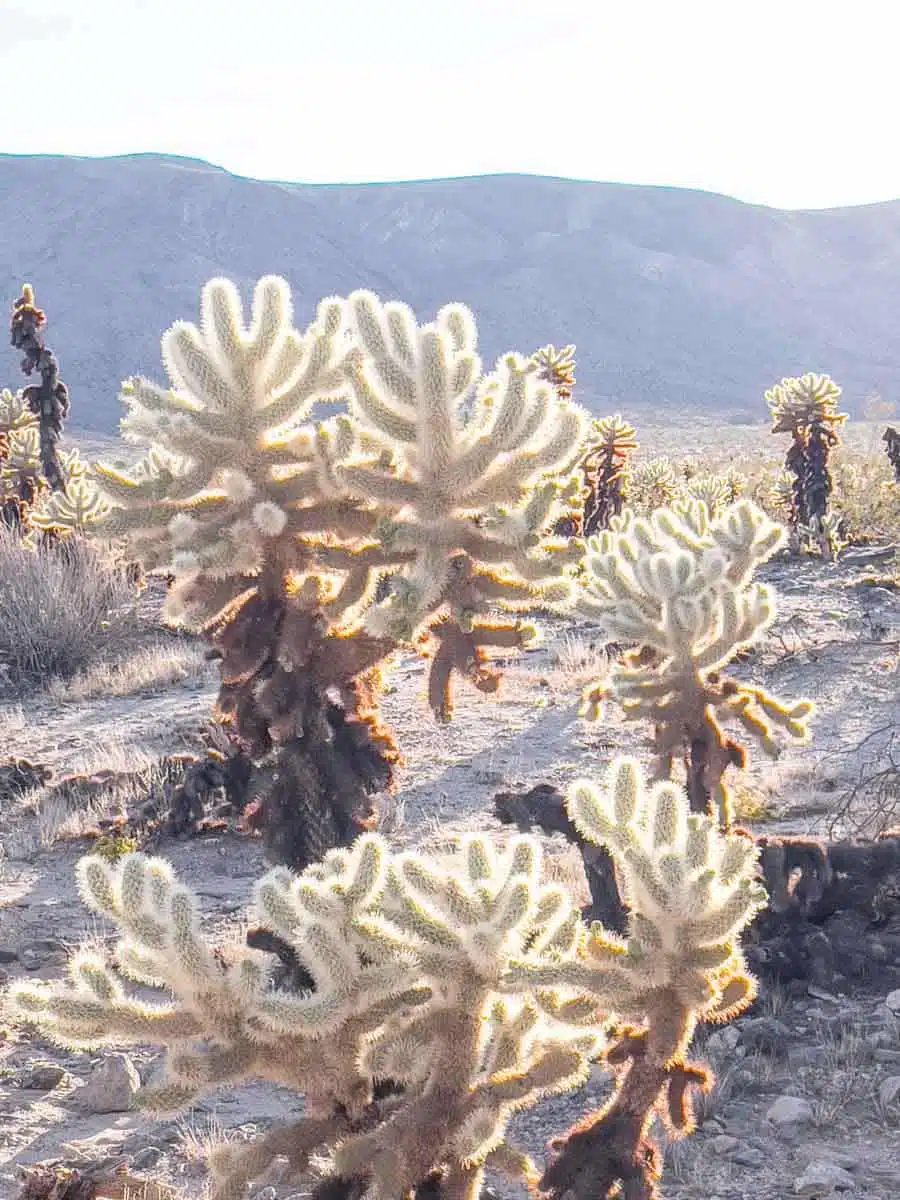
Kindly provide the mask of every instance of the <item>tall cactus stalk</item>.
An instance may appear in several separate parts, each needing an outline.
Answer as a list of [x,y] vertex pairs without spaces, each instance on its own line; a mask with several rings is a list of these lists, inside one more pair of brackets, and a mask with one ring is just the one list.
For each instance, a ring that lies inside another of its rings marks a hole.
[[36,304],[32,284],[25,283],[19,298],[14,302],[10,326],[10,339],[13,347],[23,352],[21,366],[25,376],[30,376],[36,371],[40,377],[40,383],[30,385],[23,389],[23,398],[30,411],[38,418],[41,468],[43,475],[52,491],[65,491],[65,481],[58,455],[58,446],[63,432],[63,421],[69,415],[70,401],[67,387],[61,380],[56,356],[44,343],[44,330],[46,315]]
[[838,412],[837,405],[841,390],[828,375],[807,374],[798,378],[787,378],[764,394],[773,419],[772,433],[789,433],[792,441],[785,460],[785,468],[793,478],[793,493],[789,521],[795,546],[799,547],[805,539],[812,539],[819,544],[823,557],[832,558],[836,550],[836,533],[829,509],[829,500],[833,486],[829,465],[830,452],[840,443],[838,428],[847,418],[847,414]]

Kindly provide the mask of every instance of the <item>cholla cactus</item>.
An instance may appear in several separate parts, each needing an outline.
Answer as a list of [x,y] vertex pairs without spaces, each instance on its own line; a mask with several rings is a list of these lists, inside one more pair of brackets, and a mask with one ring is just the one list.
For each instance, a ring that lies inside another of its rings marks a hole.
[[420,637],[432,653],[428,698],[437,717],[448,720],[452,712],[451,675],[456,670],[486,693],[496,690],[498,678],[486,663],[486,650],[494,647],[509,651],[526,645],[536,636],[533,626],[516,621],[497,621],[495,610],[514,612],[565,600],[571,591],[564,575],[581,554],[578,546],[544,535],[567,491],[578,489],[574,477],[552,478],[551,473],[571,465],[587,426],[584,411],[555,397],[550,386],[537,378],[537,366],[514,353],[501,357],[492,373],[482,377],[474,316],[459,303],[442,308],[434,322],[421,326],[407,307],[359,290],[347,299],[347,313],[355,344],[345,360],[353,394],[350,411],[360,427],[369,462],[338,464],[334,473],[351,494],[366,497],[383,515],[378,535],[385,552],[413,560],[390,578],[387,598],[369,610],[365,621],[372,634],[408,643]]
[[449,863],[439,864],[417,854],[392,855],[383,839],[370,834],[297,876],[278,868],[260,880],[255,893],[256,917],[291,949],[308,974],[310,990],[300,993],[275,987],[265,957],[244,947],[224,961],[199,936],[196,901],[163,861],[132,853],[113,865],[96,856],[81,861],[79,875],[87,904],[118,923],[124,935],[116,957],[125,976],[170,991],[171,1002],[154,1005],[130,998],[104,960],[86,949],[73,957],[68,986],[21,985],[12,992],[16,1008],[63,1044],[80,1048],[140,1042],[161,1043],[170,1049],[163,1078],[140,1092],[138,1102],[157,1111],[179,1109],[215,1087],[255,1076],[305,1092],[305,1117],[248,1147],[221,1146],[212,1160],[216,1200],[235,1200],[276,1155],[286,1155],[299,1176],[315,1152],[333,1150],[333,1177],[364,1183],[379,1200],[413,1195],[417,1185],[439,1174],[447,1197],[478,1197],[485,1162],[532,1181],[537,1175],[529,1158],[505,1142],[505,1126],[514,1111],[584,1081],[604,1042],[593,1005],[548,987],[537,996],[500,994],[499,983],[512,957],[526,953],[535,964],[571,961],[583,926],[561,889],[540,883],[540,847],[521,837],[499,856],[483,838],[469,838]]
[[43,328],[46,323],[46,314],[36,306],[32,285],[24,283],[21,296],[14,302],[10,326],[10,340],[13,347],[23,352],[21,366],[25,375],[29,376],[36,370],[42,382],[24,387],[22,396],[30,412],[37,418],[39,438],[39,452],[42,476],[53,491],[63,491],[65,486],[58,457],[58,445],[61,438],[64,419],[68,416],[70,404],[68,390],[59,375],[59,365],[53,352],[45,346]]
[[697,1022],[728,1021],[753,1001],[756,990],[740,949],[740,932],[765,904],[765,889],[754,879],[757,851],[749,837],[719,833],[710,817],[687,814],[680,790],[665,782],[647,788],[636,760],[620,759],[613,764],[605,793],[586,781],[574,784],[568,799],[569,812],[581,834],[591,842],[606,845],[614,857],[630,908],[627,935],[618,939],[594,924],[576,961],[548,965],[522,963],[509,972],[513,984],[573,988],[578,994],[594,994],[600,1006],[612,1008],[622,1024],[606,1058],[618,1073],[616,1090],[606,1106],[553,1144],[559,1152],[540,1182],[546,1200],[584,1200],[622,1195],[639,1200],[655,1200],[662,1156],[649,1138],[650,1123],[657,1114],[675,1137],[693,1129],[690,1089],[710,1090],[712,1079],[707,1069],[685,1057]]
[[378,668],[394,643],[365,633],[358,617],[373,587],[377,570],[388,562],[374,539],[379,513],[345,496],[335,478],[336,463],[353,448],[353,432],[346,417],[312,426],[307,419],[316,401],[341,397],[343,309],[340,299],[323,299],[314,321],[303,334],[293,328],[290,292],[285,280],[267,276],[256,285],[251,324],[246,328],[236,287],[225,279],[212,280],[202,290],[200,327],[180,320],[162,336],[163,356],[174,391],[140,378],[127,381],[122,398],[130,409],[122,424],[127,438],[150,443],[149,453],[132,473],[97,465],[94,474],[110,512],[91,526],[97,537],[124,538],[130,555],[150,571],[174,577],[164,612],[173,621],[202,631],[221,658],[222,685],[218,706],[258,767],[247,792],[254,798],[251,819],[263,828],[271,857],[300,867],[354,836],[374,818],[370,796],[390,783],[398,750],[377,717]]
[[0,391],[0,521],[8,527],[17,529],[25,535],[29,530],[29,517],[33,506],[48,487],[41,473],[40,450],[40,433],[38,419],[30,410],[21,391],[14,393],[7,388]]
[[900,433],[895,428],[887,426],[881,439],[885,442],[885,452],[893,470],[896,481],[900,484]]
[[785,460],[785,467],[794,476],[793,495],[790,523],[797,546],[809,535],[819,543],[824,557],[833,557],[836,549],[829,539],[826,519],[832,486],[828,465],[829,452],[840,442],[837,429],[848,417],[837,410],[841,390],[828,375],[807,374],[798,378],[787,378],[764,394],[773,419],[772,433],[786,432],[792,436],[792,443]]
[[56,539],[85,534],[91,525],[105,514],[107,507],[90,473],[90,468],[81,460],[77,447],[68,452],[59,452],[60,475],[64,483],[64,490],[48,492],[40,498],[30,514],[30,522],[33,528]]
[[813,705],[805,700],[787,704],[756,687],[721,674],[738,651],[755,643],[774,620],[775,602],[771,588],[751,580],[756,566],[767,560],[784,541],[784,532],[750,501],[742,500],[711,520],[705,505],[657,510],[649,520],[626,514],[614,520],[611,529],[590,543],[579,611],[600,619],[612,637],[638,646],[612,667],[610,677],[586,691],[584,714],[598,720],[606,696],[616,697],[629,719],[647,718],[655,724],[659,776],[669,777],[676,753],[684,757],[692,810],[718,813],[724,826],[730,824],[730,807],[723,775],[729,765],[744,766],[745,749],[724,734],[720,721],[736,721],[760,741],[765,753],[777,755],[776,728],[804,742]]
[[566,400],[571,399],[575,384],[575,344],[570,344],[558,350],[553,344],[541,348],[532,355],[532,362],[536,365],[539,379],[547,382],[553,387],[560,399]]
[[693,501],[699,501],[705,504],[711,516],[718,516],[725,508],[734,503],[744,494],[747,484],[747,478],[730,467],[728,471],[720,473],[696,472],[687,478],[682,490],[682,495],[689,505]]
[[[705,818],[689,817],[675,788],[643,789],[635,764],[618,762],[608,797],[583,783],[572,793],[572,816],[587,836],[607,843],[624,873],[632,906],[628,939],[620,942],[584,925],[564,889],[541,881],[540,843],[520,836],[501,851],[482,836],[465,837],[454,853],[435,859],[416,852],[394,854],[378,835],[363,835],[350,850],[334,850],[299,876],[277,867],[255,887],[255,915],[292,956],[308,983],[305,990],[281,990],[265,956],[246,946],[213,951],[200,936],[196,901],[163,861],[132,853],[112,864],[95,855],[78,864],[86,903],[118,924],[123,936],[114,956],[121,975],[170,994],[162,1004],[132,998],[104,956],[85,948],[74,954],[67,983],[21,982],[11,988],[12,1011],[67,1047],[159,1043],[169,1049],[162,1078],[142,1088],[137,1101],[153,1109],[177,1110],[217,1086],[260,1077],[304,1092],[304,1116],[247,1146],[219,1146],[212,1155],[213,1200],[238,1200],[277,1155],[287,1157],[295,1181],[308,1173],[314,1156],[327,1165],[313,1196],[365,1195],[374,1199],[477,1200],[487,1165],[534,1186],[539,1175],[532,1161],[505,1138],[510,1115],[550,1094],[580,1085],[607,1046],[606,1028],[625,1023],[607,1059],[619,1076],[615,1096],[605,1111],[575,1132],[540,1184],[560,1197],[564,1178],[575,1200],[609,1195],[618,1181],[636,1197],[653,1197],[658,1155],[647,1139],[651,1116],[662,1111],[678,1133],[691,1130],[689,1087],[710,1085],[710,1074],[683,1057],[697,1020],[727,1020],[753,997],[753,984],[744,970],[736,937],[760,903],[752,882],[757,853],[749,840],[721,837]],[[584,1142],[603,1151],[583,1177],[577,1165]]]
[[680,490],[680,482],[675,468],[668,457],[661,456],[634,465],[630,473],[628,492],[628,508],[636,515],[649,516],[655,509],[673,504],[677,500]]
[[589,490],[584,505],[583,532],[586,537],[608,527],[611,518],[621,512],[624,503],[629,459],[638,446],[635,429],[618,415],[593,421],[589,436],[589,450],[580,463]]

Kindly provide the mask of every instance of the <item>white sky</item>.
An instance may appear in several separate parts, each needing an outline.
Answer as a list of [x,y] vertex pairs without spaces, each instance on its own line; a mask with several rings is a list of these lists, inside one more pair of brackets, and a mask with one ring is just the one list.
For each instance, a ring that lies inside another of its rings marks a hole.
[[0,0],[0,71],[4,100],[0,152],[100,155],[153,151],[199,157],[239,174],[260,178],[312,182],[371,181],[514,172],[697,188],[782,207],[823,207],[900,198],[898,27],[900,15],[884,0],[341,0]]

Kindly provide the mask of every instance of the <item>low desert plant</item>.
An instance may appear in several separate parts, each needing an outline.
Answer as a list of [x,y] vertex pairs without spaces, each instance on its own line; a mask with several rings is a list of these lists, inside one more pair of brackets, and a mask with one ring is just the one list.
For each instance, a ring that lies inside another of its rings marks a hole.
[[32,688],[51,679],[71,679],[97,659],[116,637],[130,626],[134,618],[134,588],[122,566],[102,547],[78,538],[71,539],[64,554],[51,546],[29,547],[14,530],[0,526],[0,666],[7,686],[17,690]]
[[658,508],[670,505],[676,501],[683,485],[691,476],[680,479],[675,467],[667,456],[660,456],[634,464],[629,476],[628,501],[628,509],[637,516],[649,516]]
[[[516,838],[500,853],[485,836],[469,836],[440,860],[417,852],[392,853],[384,839],[369,833],[298,875],[278,867],[259,880],[254,893],[255,916],[293,972],[294,987],[280,987],[269,956],[248,946],[213,951],[200,934],[197,900],[162,860],[131,853],[112,863],[93,855],[78,864],[82,895],[92,909],[117,923],[123,937],[114,958],[120,975],[168,994],[154,1003],[132,996],[109,962],[90,945],[73,955],[67,983],[17,982],[10,991],[13,1013],[68,1048],[157,1043],[168,1050],[163,1076],[141,1089],[137,1102],[152,1110],[182,1110],[207,1091],[248,1078],[263,1078],[304,1093],[304,1116],[248,1145],[223,1144],[211,1153],[214,1200],[237,1200],[278,1155],[288,1159],[292,1179],[308,1178],[314,1156],[322,1163],[312,1196],[335,1198],[477,1200],[486,1166],[536,1186],[548,1200],[594,1200],[618,1194],[649,1200],[656,1197],[662,1157],[651,1139],[651,1121],[659,1116],[676,1138],[693,1129],[691,1093],[712,1086],[711,1072],[686,1057],[698,1021],[726,1021],[749,1005],[756,992],[740,952],[739,934],[765,900],[755,879],[756,849],[746,837],[720,834],[709,818],[689,814],[682,793],[671,784],[646,785],[635,761],[618,760],[604,790],[582,781],[570,793],[571,816],[587,839],[607,844],[620,869],[631,911],[625,938],[583,924],[564,888],[542,881],[540,844],[529,836]],[[584,1083],[593,1061],[605,1061],[616,1082],[610,1101],[553,1144],[557,1154],[542,1176],[530,1158],[506,1139],[513,1113]]]

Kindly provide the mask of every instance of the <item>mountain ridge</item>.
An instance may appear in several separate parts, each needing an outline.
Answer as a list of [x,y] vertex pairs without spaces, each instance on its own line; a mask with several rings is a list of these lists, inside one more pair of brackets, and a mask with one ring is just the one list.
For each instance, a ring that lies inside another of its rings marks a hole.
[[[842,385],[851,414],[877,389],[890,398],[900,390],[900,200],[825,210],[779,210],[715,194],[681,189],[510,174],[367,184],[311,184],[254,180],[197,159],[148,153],[104,158],[0,155],[0,279],[9,305],[27,278],[48,315],[48,343],[56,350],[73,399],[71,427],[100,433],[114,430],[123,411],[117,397],[122,378],[138,373],[166,383],[159,353],[159,335],[177,319],[197,320],[200,287],[215,274],[233,277],[247,303],[256,278],[274,271],[290,281],[298,326],[309,322],[320,297],[366,287],[410,303],[422,320],[451,299],[470,304],[478,320],[482,353],[489,363],[508,348],[528,353],[547,342],[577,344],[579,399],[596,412],[669,415],[688,412],[723,421],[765,418],[762,391],[784,375],[827,370]],[[0,384],[22,385],[11,349]]]

